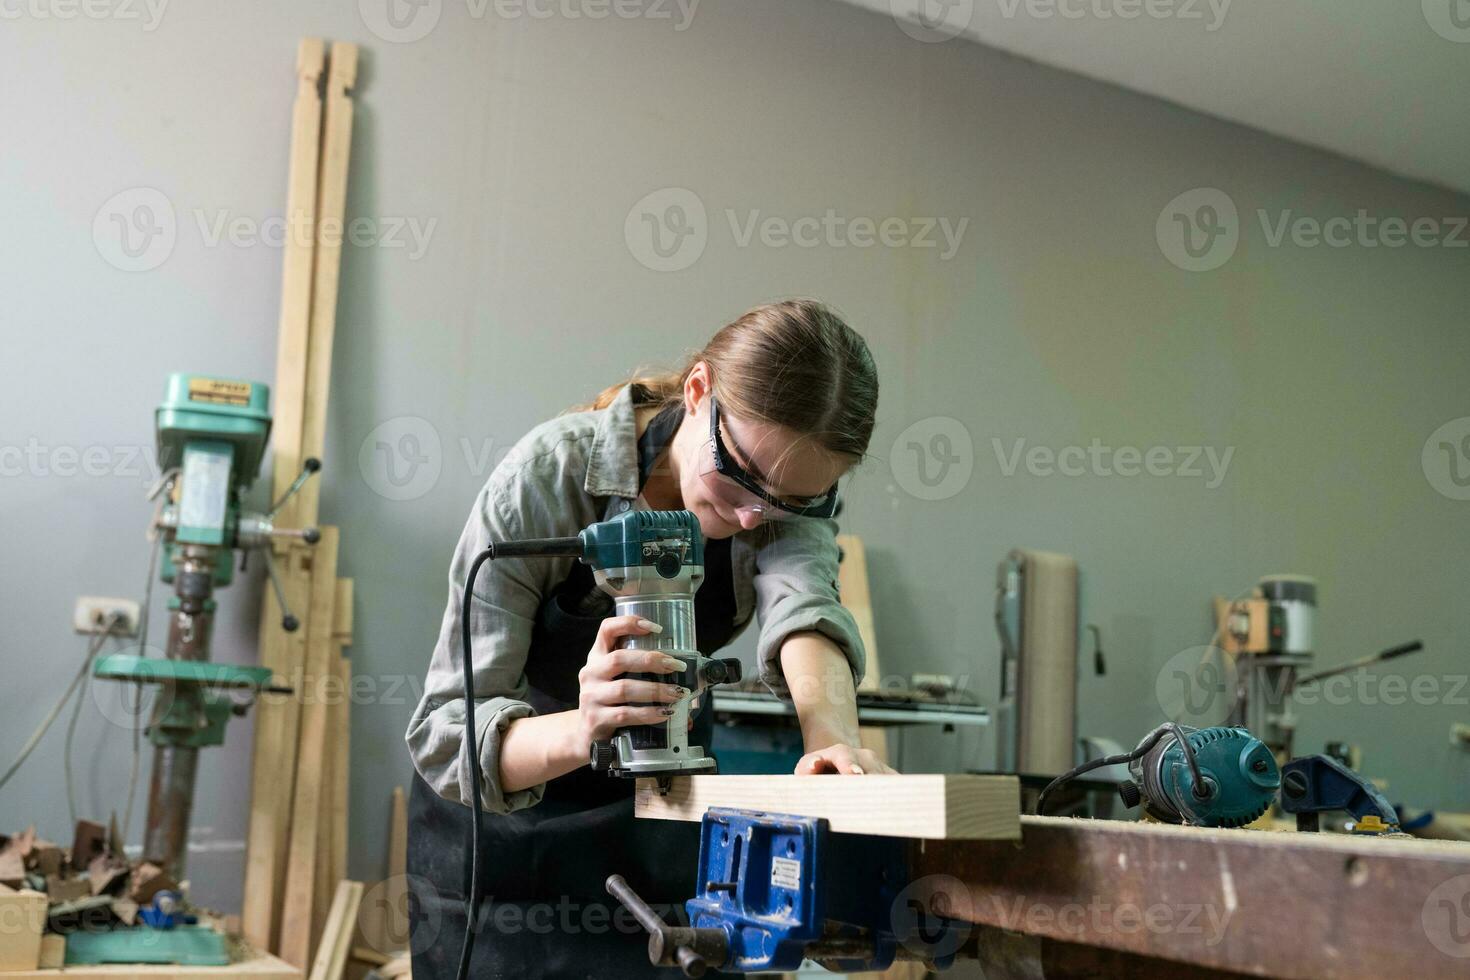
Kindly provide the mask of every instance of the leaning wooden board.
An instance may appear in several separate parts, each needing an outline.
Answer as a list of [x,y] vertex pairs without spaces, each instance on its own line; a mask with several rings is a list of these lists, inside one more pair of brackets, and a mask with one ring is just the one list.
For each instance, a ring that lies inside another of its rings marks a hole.
[[667,795],[660,795],[655,780],[638,780],[634,809],[639,818],[699,821],[709,807],[727,807],[828,819],[832,831],[883,836],[941,840],[1020,839],[1019,784],[1015,777],[941,774],[818,776],[699,776],[675,778]]

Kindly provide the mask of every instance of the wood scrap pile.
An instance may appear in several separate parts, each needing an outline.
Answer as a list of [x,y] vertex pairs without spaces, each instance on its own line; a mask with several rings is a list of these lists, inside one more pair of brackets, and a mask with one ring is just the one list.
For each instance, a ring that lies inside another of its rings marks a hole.
[[130,926],[136,923],[140,907],[149,905],[161,891],[182,892],[182,886],[156,865],[145,861],[132,862],[125,854],[115,826],[111,829],[84,819],[77,824],[72,844],[68,848],[37,837],[34,826],[18,834],[0,837],[0,884],[13,891],[29,891],[45,895],[47,905],[46,919],[54,930],[64,931],[81,926],[93,927],[117,923]]
[[0,835],[0,911],[5,927],[0,929],[0,972],[60,966],[64,954],[64,936],[72,931],[134,926],[141,922],[140,911],[152,905],[162,892],[178,893],[183,910],[219,927],[215,915],[187,906],[187,882],[178,882],[156,864],[127,858],[115,823],[110,827],[84,819],[77,823],[71,846],[64,846],[39,837],[34,826],[14,835]]

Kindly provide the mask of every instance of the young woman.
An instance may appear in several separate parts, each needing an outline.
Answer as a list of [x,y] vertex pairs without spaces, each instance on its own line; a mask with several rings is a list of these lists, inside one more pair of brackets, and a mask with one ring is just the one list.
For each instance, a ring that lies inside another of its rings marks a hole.
[[[620,638],[648,631],[635,617],[608,617],[613,601],[595,587],[591,570],[572,559],[498,559],[480,569],[471,610],[481,786],[470,779],[460,649],[460,594],[470,562],[489,542],[566,535],[632,508],[691,510],[706,537],[705,579],[695,598],[699,651],[710,656],[759,617],[759,675],[772,690],[794,700],[806,751],[796,772],[852,774],[891,771],[858,741],[854,689],[865,659],[856,624],[839,602],[835,513],[839,479],[864,456],[873,429],[878,387],[875,365],[864,341],[833,312],[814,301],[759,306],[725,327],[675,375],[634,381],[605,391],[589,409],[561,416],[532,430],[498,465],[475,503],[449,571],[449,600],[421,702],[406,735],[418,774],[411,794],[409,842],[415,976],[421,980],[453,977],[465,928],[467,806],[487,810],[481,911],[471,972],[474,977],[647,977],[663,974],[647,961],[647,936],[603,889],[609,874],[622,874],[649,903],[682,910],[696,869],[699,825],[633,820],[633,782],[591,772],[589,746],[623,725],[663,722],[662,708],[627,705],[672,702],[688,694],[672,684],[615,680],[628,671],[668,673],[676,668],[661,653],[618,652]],[[709,748],[713,714],[708,700],[693,715],[691,742]]]

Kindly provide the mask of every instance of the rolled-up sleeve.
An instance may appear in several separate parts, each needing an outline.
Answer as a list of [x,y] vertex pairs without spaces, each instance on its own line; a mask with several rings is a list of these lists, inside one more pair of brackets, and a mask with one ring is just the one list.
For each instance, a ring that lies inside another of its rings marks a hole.
[[[406,740],[418,773],[441,797],[474,806],[476,802],[465,732],[465,707],[461,653],[460,595],[473,559],[491,542],[562,533],[539,520],[548,509],[544,492],[508,456],[481,492],[460,539],[449,572],[448,599],[421,700],[407,729]],[[535,805],[544,794],[545,784],[506,793],[500,783],[500,753],[504,731],[514,721],[534,713],[525,699],[527,688],[524,672],[536,614],[554,574],[565,574],[570,561],[503,558],[484,563],[478,573],[471,609],[475,710],[481,777],[477,802],[488,812],[503,814]]]
[[765,539],[757,549],[754,582],[760,626],[757,657],[761,679],[777,696],[790,697],[780,662],[780,651],[785,639],[796,632],[815,631],[834,641],[847,658],[856,684],[864,675],[866,655],[854,616],[840,603],[838,583],[839,549],[836,540],[837,522],[807,517],[769,523],[760,529]]

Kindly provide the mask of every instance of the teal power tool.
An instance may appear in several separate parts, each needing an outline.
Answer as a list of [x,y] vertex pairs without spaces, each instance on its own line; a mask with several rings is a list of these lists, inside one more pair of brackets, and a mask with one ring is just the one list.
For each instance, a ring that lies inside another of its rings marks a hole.
[[[274,685],[270,669],[209,663],[216,588],[232,582],[235,553],[261,552],[283,611],[282,629],[293,632],[299,624],[286,607],[271,558],[272,541],[287,538],[314,544],[320,536],[316,528],[286,529],[274,527],[275,514],[320,466],[311,458],[282,499],[265,515],[243,511],[240,498],[258,476],[271,427],[268,387],[263,384],[177,373],[170,376],[155,421],[159,464],[164,473],[153,493],[164,500],[154,517],[155,547],[163,550],[161,580],[174,586],[164,658],[147,655],[147,651],[99,657],[93,669],[97,678],[159,686],[146,732],[154,749],[143,857],[181,881],[200,748],[222,744],[227,718],[245,711],[250,701],[236,702],[231,692],[245,692],[248,700],[263,690],[287,691]],[[117,930],[93,954],[112,962],[134,962],[167,953],[159,934],[138,941],[154,947],[132,949],[119,938],[139,930]]]
[[1128,764],[1130,778],[1118,786],[1124,803],[1131,808],[1143,803],[1147,814],[1158,821],[1205,827],[1239,827],[1256,820],[1270,807],[1281,784],[1281,772],[1269,748],[1245,729],[1220,726],[1198,729],[1167,722],[1150,732],[1132,752],[1093,760],[1056,778],[1043,791],[1037,802],[1037,814],[1044,813],[1048,796],[1065,782],[1091,770],[1111,765]]
[[[466,692],[474,691],[469,602],[480,566],[496,558],[572,557],[591,567],[599,587],[615,598],[615,615],[635,615],[663,626],[663,632],[624,638],[622,648],[657,650],[683,661],[684,671],[674,674],[634,674],[629,677],[683,686],[691,693],[673,705],[675,713],[663,724],[620,728],[610,739],[590,746],[591,768],[615,777],[654,777],[665,792],[674,775],[715,771],[716,761],[688,739],[689,712],[694,698],[712,685],[740,680],[740,660],[705,658],[696,649],[694,596],[704,577],[704,545],[697,517],[690,511],[628,511],[611,520],[592,524],[575,536],[491,543],[471,564],[461,598],[462,665]],[[481,823],[474,819],[469,858],[471,885],[467,899],[468,924],[476,923],[480,894]],[[465,699],[471,775],[475,786],[481,783],[473,696]],[[467,977],[474,938],[473,927],[466,929],[458,976]]]
[[1206,827],[1241,827],[1261,817],[1270,807],[1281,784],[1281,773],[1269,748],[1245,729],[1219,726],[1201,729],[1184,729],[1182,738],[1170,732],[1129,764],[1130,780],[1119,785],[1123,802],[1131,808],[1142,802],[1147,813],[1159,821]]

